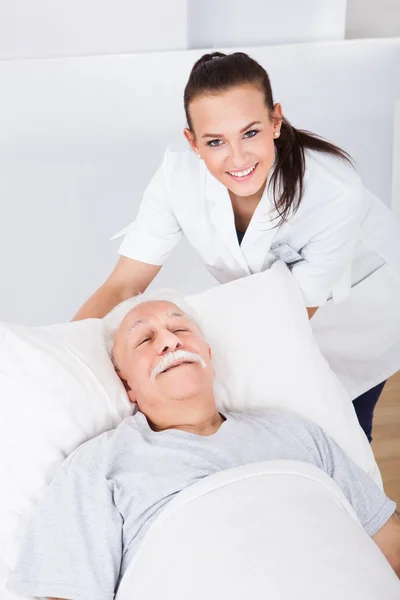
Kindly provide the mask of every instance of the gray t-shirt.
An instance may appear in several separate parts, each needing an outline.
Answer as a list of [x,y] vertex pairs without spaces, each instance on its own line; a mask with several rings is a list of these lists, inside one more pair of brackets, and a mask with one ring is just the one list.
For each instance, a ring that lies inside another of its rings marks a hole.
[[177,430],[154,432],[142,413],[125,419],[115,430],[105,433],[79,447],[61,466],[45,494],[28,526],[16,567],[8,582],[9,590],[21,595],[58,597],[76,600],[109,600],[113,598],[120,580],[147,530],[163,508],[179,492],[204,477],[237,466],[273,459],[287,459],[304,461],[316,465],[334,479],[352,505],[361,523],[369,535],[376,533],[397,509],[366,473],[356,466],[318,425],[293,415],[272,413],[252,414],[224,413],[226,420],[214,435],[202,436]]

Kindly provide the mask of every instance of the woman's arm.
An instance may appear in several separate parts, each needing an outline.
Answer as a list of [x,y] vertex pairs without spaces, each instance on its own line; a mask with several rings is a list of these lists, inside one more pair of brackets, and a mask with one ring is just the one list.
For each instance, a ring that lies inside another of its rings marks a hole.
[[314,230],[308,243],[302,248],[301,254],[305,261],[292,265],[292,273],[301,288],[306,306],[310,307],[323,306],[330,297],[335,303],[344,300],[351,292],[351,279],[350,274],[354,251],[359,236],[361,219],[364,213],[364,190],[360,184],[335,199],[328,205],[322,208],[316,213],[313,224]]
[[87,301],[73,318],[72,320],[76,321],[88,318],[102,318],[119,303],[128,298],[138,294],[144,292],[160,270],[161,266],[144,263],[127,257],[121,256],[113,272],[107,280]]
[[311,319],[314,315],[318,309],[320,307],[307,307],[307,311],[309,319]]

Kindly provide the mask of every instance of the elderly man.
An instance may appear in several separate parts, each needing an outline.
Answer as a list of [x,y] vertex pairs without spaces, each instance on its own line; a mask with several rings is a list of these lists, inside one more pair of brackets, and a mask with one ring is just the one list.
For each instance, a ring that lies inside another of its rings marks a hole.
[[85,443],[66,460],[54,478],[28,527],[17,564],[9,582],[9,589],[21,595],[71,599],[100,600],[112,599],[122,576],[150,525],[170,500],[183,489],[211,474],[241,465],[272,459],[292,459],[309,462],[324,470],[336,482],[350,502],[366,532],[374,539],[398,574],[400,570],[400,522],[395,512],[396,505],[386,497],[369,477],[349,459],[337,445],[314,423],[288,414],[248,414],[222,413],[217,410],[213,390],[214,374],[211,351],[198,326],[179,306],[167,301],[145,301],[145,297],[125,317],[116,333],[113,348],[113,359],[117,372],[125,384],[130,400],[137,404],[138,412],[125,420],[115,429]]

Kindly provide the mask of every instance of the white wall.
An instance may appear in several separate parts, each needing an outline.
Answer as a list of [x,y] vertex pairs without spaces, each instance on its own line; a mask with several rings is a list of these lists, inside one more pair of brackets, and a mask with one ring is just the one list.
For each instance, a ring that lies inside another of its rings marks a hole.
[[[394,136],[393,117],[395,99],[399,97],[400,44],[390,40],[309,45],[306,40],[341,39],[344,32],[346,0],[281,0],[280,4],[269,0],[167,0],[0,0],[0,60],[0,76],[0,272],[1,276],[0,319],[37,324],[67,320],[96,287],[100,285],[115,264],[118,242],[109,243],[108,238],[135,217],[143,190],[161,158],[164,147],[171,138],[181,134],[184,123],[182,93],[190,68],[201,52],[163,53],[60,59],[65,56],[147,52],[187,48],[187,43],[201,47],[232,45],[258,57],[270,72],[276,100],[283,103],[285,112],[295,125],[318,132],[346,148],[356,159],[366,184],[388,204],[393,201],[400,212],[399,123]],[[191,294],[215,283],[189,247],[171,256],[154,285],[171,285]],[[348,34],[355,31],[351,23],[362,29],[361,34],[382,29],[386,35],[399,20],[400,0],[348,0]],[[301,40],[302,45],[259,48],[253,46]]]
[[[134,219],[145,186],[158,165],[167,142],[181,134],[185,123],[182,102],[182,93],[190,70],[201,51],[0,62],[0,272],[1,278],[0,319],[31,324],[42,324],[68,320],[81,304],[105,279],[117,260],[118,241],[110,242],[108,238]],[[276,99],[282,102],[285,113],[294,125],[314,131],[335,141],[353,155],[366,184],[389,205],[391,194],[394,102],[400,94],[399,69],[400,43],[393,40],[369,41],[362,41],[246,49],[269,70]],[[216,284],[189,246],[180,246],[162,270],[154,284],[176,287],[185,293],[194,293]]]
[[345,30],[348,38],[400,36],[400,0],[302,0],[283,0],[279,2],[268,0],[157,0],[32,0],[0,0],[0,59],[51,57],[96,54],[141,52],[225,46],[258,45],[343,39]]
[[346,10],[346,0],[299,0],[262,1],[258,0],[188,0],[188,43],[190,48],[214,48],[222,46],[251,46],[303,42],[338,40],[344,39]]
[[0,59],[70,56],[90,54],[120,53],[183,49],[187,47],[187,0],[4,0],[0,0]]
[[0,0],[0,59],[31,58],[158,51],[191,48],[210,48],[224,46],[250,46],[343,39],[345,32],[348,38],[400,36],[400,0],[295,0],[282,0],[278,2],[269,0],[154,0],[30,0]]
[[400,0],[347,0],[346,35],[347,38],[355,38],[396,37],[400,37]]

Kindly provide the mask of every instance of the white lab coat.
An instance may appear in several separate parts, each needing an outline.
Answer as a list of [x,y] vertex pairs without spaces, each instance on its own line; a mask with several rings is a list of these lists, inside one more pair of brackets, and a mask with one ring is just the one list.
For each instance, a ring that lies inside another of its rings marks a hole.
[[276,259],[273,250],[276,244],[287,244],[306,260],[292,267],[292,272],[302,290],[306,307],[320,307],[312,321],[315,336],[323,353],[349,392],[352,399],[386,379],[400,368],[400,228],[389,209],[364,187],[354,169],[343,161],[323,153],[307,152],[304,195],[297,212],[280,226],[268,184],[239,247],[228,189],[210,174],[205,165],[188,146],[176,144],[169,147],[159,168],[145,191],[136,220],[116,236],[126,234],[119,251],[121,255],[151,264],[162,265],[184,234],[212,275],[222,283],[268,269]]

